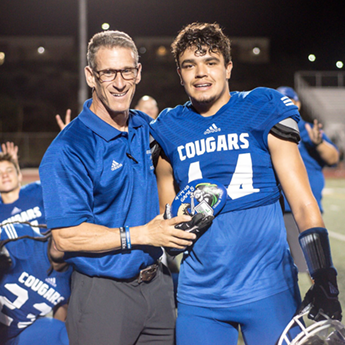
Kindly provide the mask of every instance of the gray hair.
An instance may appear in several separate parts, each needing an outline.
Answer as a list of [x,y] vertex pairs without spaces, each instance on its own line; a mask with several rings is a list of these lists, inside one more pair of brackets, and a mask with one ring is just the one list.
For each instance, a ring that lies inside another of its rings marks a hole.
[[96,55],[99,49],[102,47],[112,48],[117,47],[127,48],[131,49],[134,54],[135,61],[137,66],[139,61],[139,57],[137,48],[134,42],[131,37],[127,34],[123,32],[119,31],[105,31],[97,33],[93,36],[89,42],[88,47],[87,58],[88,66],[95,71],[96,67]]

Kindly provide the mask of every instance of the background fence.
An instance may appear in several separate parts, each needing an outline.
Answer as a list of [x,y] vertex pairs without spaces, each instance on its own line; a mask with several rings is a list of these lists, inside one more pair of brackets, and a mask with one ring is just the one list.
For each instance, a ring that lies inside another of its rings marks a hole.
[[30,167],[38,167],[43,156],[48,147],[58,133],[54,132],[26,132],[18,133],[12,132],[14,133],[0,133],[0,142],[3,143],[8,141],[13,142],[19,147],[19,159],[21,168]]

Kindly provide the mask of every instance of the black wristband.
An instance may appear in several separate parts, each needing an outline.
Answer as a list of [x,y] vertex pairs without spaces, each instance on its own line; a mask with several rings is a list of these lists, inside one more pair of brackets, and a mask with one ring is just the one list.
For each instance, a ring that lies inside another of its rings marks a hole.
[[120,235],[121,248],[122,250],[126,250],[127,249],[127,245],[126,232],[124,227],[119,227]]

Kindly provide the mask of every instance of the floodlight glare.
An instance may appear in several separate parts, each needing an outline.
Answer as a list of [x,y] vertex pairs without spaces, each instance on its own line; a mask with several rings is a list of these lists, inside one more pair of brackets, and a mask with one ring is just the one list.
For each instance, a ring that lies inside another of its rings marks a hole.
[[37,50],[39,54],[44,54],[45,50],[46,49],[42,46],[40,46],[40,48],[39,46]]
[[310,54],[308,57],[308,59],[310,62],[314,62],[316,60],[316,56],[314,54]]
[[102,29],[104,30],[108,30],[110,27],[111,26],[107,23],[103,23],[102,25]]
[[160,46],[157,50],[157,52],[156,50],[157,55],[161,56],[165,56],[167,53],[168,52],[165,46]]
[[4,52],[0,52],[0,65],[4,64],[5,60],[5,53]]
[[336,67],[340,69],[343,68],[344,65],[342,61],[337,61],[336,63]]
[[254,47],[252,50],[252,51],[254,55],[258,55],[262,52],[261,51],[259,47]]

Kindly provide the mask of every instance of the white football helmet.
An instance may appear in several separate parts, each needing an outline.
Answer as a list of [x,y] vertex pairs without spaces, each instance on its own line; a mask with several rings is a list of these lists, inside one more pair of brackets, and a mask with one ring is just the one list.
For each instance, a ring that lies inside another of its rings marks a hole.
[[[301,314],[295,316],[290,322],[285,329],[281,336],[277,345],[281,345],[285,344],[290,345],[345,345],[345,326],[339,321],[330,319],[326,314],[322,314],[325,318],[325,320],[315,322],[307,328],[303,322],[303,317],[309,313],[309,309],[307,310],[303,310]],[[302,331],[292,340],[288,337],[288,333],[293,326],[294,328],[297,324]]]

